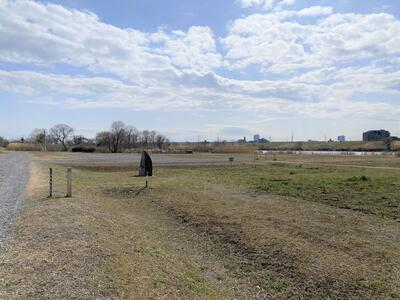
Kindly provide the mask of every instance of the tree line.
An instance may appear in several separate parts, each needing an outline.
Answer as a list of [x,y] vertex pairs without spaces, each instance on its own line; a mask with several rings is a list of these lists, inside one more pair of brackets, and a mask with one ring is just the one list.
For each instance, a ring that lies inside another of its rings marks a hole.
[[[140,131],[136,128],[120,121],[112,122],[109,131],[102,131],[97,133],[94,139],[87,138],[82,135],[75,135],[75,129],[66,124],[57,124],[48,130],[44,129],[34,129],[27,139],[22,139],[17,143],[27,143],[36,145],[43,150],[80,151],[86,151],[90,152],[98,150],[106,151],[116,153],[132,149],[153,149],[162,150],[168,147],[169,141],[167,137],[153,130],[146,130]],[[10,142],[0,137],[0,147],[6,147]]]

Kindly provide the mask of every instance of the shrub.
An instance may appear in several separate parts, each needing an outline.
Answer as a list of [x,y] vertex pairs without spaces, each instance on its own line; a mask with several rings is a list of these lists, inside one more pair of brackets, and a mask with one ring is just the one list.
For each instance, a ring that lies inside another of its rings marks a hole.
[[7,140],[0,136],[0,147],[6,147],[7,146],[9,142]]
[[359,181],[368,181],[368,177],[364,175],[360,176],[354,176],[348,179],[348,181],[356,182]]
[[77,152],[92,153],[96,151],[96,149],[92,147],[83,147],[79,146],[77,147],[73,147],[71,150],[71,152]]

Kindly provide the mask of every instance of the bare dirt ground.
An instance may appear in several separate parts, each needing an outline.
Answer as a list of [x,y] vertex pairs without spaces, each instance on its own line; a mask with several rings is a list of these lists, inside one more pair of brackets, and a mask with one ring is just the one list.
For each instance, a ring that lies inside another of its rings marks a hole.
[[[230,167],[223,165],[230,155],[195,155],[192,164],[189,156],[176,156],[173,169],[169,160],[163,165],[163,157],[153,156],[157,168],[149,189],[140,191],[144,179],[134,177],[131,155],[117,163],[119,155],[101,155],[96,162],[96,156],[61,154],[38,155],[31,169],[26,202],[16,220],[9,248],[0,255],[0,299],[261,299],[400,299],[400,222],[299,199],[252,191],[243,185],[231,186],[206,175],[221,169],[229,174]],[[63,190],[65,183],[65,164],[74,164],[74,193],[71,199],[59,198],[47,199],[47,166],[55,167],[57,190]],[[391,162],[340,158],[341,164],[371,165],[384,168]],[[317,158],[315,164],[338,164],[339,160]],[[251,155],[243,155],[236,160],[249,164],[254,163]],[[258,159],[255,164],[264,165],[272,161]],[[200,158],[204,163],[199,170]],[[313,163],[307,157],[304,162]]]
[[[136,153],[119,153],[113,154],[91,153],[54,153],[46,156],[39,156],[39,159],[44,162],[51,163],[85,166],[97,166],[101,165],[106,166],[111,166],[130,165],[134,168],[136,168],[140,161],[141,155]],[[216,165],[225,164],[229,164],[228,158],[233,155],[221,154],[153,154],[152,157],[153,163],[157,166],[173,166],[198,165],[200,166],[218,164]],[[239,154],[236,159],[237,163],[252,162],[253,154]]]

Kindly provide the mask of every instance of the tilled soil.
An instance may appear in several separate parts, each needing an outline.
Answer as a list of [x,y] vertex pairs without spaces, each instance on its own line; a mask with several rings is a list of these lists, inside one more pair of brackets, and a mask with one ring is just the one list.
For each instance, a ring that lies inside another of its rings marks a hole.
[[27,180],[28,158],[26,154],[20,153],[8,153],[0,155],[0,248],[4,246],[5,240],[13,220],[15,214],[19,206],[23,199],[24,188]]

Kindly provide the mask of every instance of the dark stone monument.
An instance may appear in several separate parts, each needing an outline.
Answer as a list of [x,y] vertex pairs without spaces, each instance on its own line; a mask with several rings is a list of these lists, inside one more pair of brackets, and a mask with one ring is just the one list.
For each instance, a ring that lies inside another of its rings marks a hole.
[[139,176],[152,176],[152,161],[150,155],[145,151],[142,152],[142,154],[139,169]]

